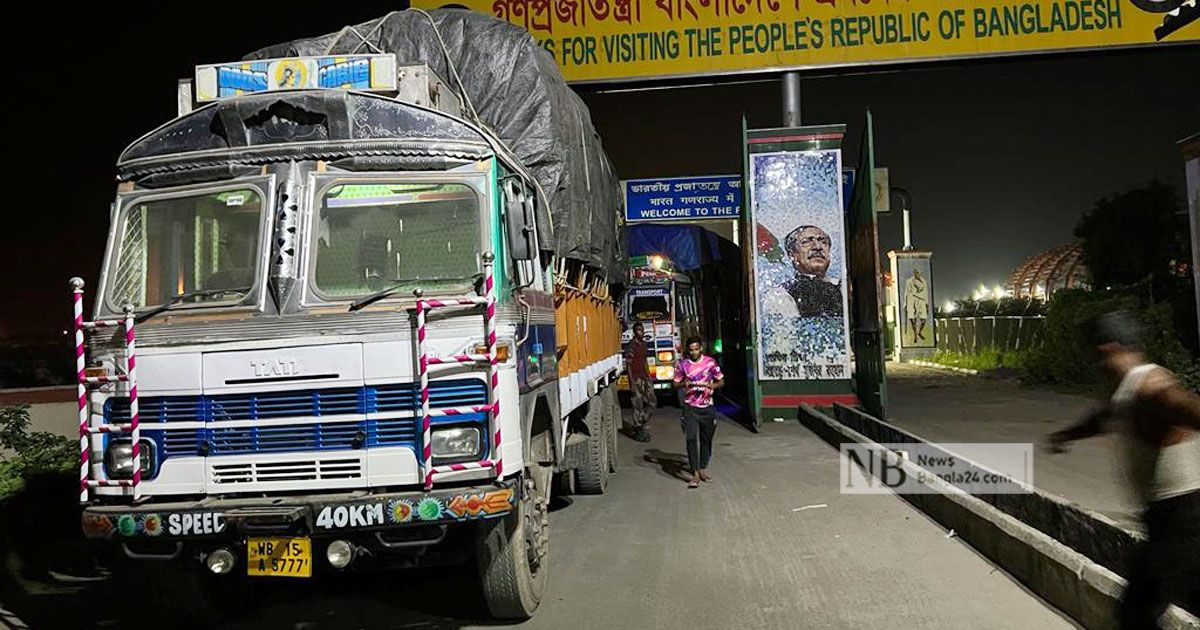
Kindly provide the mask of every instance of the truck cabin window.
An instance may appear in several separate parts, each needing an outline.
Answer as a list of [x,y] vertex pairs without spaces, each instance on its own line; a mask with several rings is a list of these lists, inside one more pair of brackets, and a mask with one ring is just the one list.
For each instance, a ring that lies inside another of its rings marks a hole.
[[316,251],[313,283],[317,294],[326,299],[352,299],[396,286],[399,294],[420,287],[426,292],[470,292],[481,270],[481,223],[479,198],[468,185],[453,183],[345,183],[331,186],[321,198],[316,222]]
[[235,303],[245,298],[256,277],[263,203],[259,191],[247,188],[152,200],[125,205],[120,220],[118,249],[110,270],[108,298],[111,310],[118,310],[127,304],[142,308],[178,301],[199,304]]
[[664,295],[645,295],[634,297],[631,302],[629,309],[629,314],[638,320],[648,321],[653,320],[664,320],[669,319],[670,315],[667,297]]

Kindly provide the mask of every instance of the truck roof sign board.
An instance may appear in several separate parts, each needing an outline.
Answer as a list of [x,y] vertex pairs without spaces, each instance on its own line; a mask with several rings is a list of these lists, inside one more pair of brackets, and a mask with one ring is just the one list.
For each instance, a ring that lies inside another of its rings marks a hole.
[[683,177],[628,180],[623,182],[626,212],[626,222],[653,221],[679,221],[703,219],[737,219],[740,213],[742,198],[741,191],[742,175],[719,175],[712,176]]
[[195,68],[196,102],[203,103],[250,93],[287,90],[327,88],[380,92],[393,92],[397,89],[396,56],[391,54],[350,55],[315,57],[297,57],[203,65]]
[[842,67],[1148,45],[1200,42],[1200,4],[1186,0],[907,0],[890,2],[859,0],[532,0],[412,0],[412,6],[429,9],[454,4],[492,15],[526,29],[554,58],[568,82],[606,82],[826,67]]

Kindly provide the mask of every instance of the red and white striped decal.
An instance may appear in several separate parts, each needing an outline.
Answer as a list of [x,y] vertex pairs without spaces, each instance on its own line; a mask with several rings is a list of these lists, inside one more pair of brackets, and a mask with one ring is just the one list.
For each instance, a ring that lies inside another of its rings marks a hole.
[[425,300],[427,307],[432,308],[442,308],[456,306],[468,306],[483,305],[488,303],[488,298],[463,298],[465,299],[441,300]]
[[83,292],[83,281],[78,279],[72,279],[72,285],[74,316],[74,328],[76,359],[79,429],[80,451],[80,503],[86,502],[89,497],[88,487],[89,471],[89,446],[90,442],[88,430],[89,418],[87,384],[85,373],[85,356],[83,316],[82,312]]
[[470,462],[442,465],[432,468],[432,475],[443,475],[447,473],[495,468],[495,460],[488,459],[475,462]]
[[494,409],[494,405],[480,405],[476,406],[468,406],[439,408],[431,409],[428,414],[432,417],[441,417],[492,412]]
[[[76,359],[80,452],[80,502],[85,503],[90,499],[90,488],[127,487],[133,489],[133,498],[135,502],[140,498],[141,468],[140,437],[136,367],[135,321],[133,307],[127,305],[123,319],[87,322],[83,321],[83,280],[74,277],[69,283],[72,290]],[[130,433],[132,441],[133,474],[130,480],[91,480],[90,459],[91,434]],[[86,375],[85,331],[123,326],[125,333],[126,359],[126,373],[122,375],[91,377]],[[128,395],[130,403],[130,422],[125,424],[102,424],[92,428],[90,418],[88,387],[121,382],[128,383]]]
[[431,418],[429,405],[428,358],[425,349],[426,327],[426,304],[424,300],[418,299],[416,304],[417,314],[417,335],[419,355],[419,366],[418,364],[422,421],[422,469],[426,471],[424,486],[427,491],[432,488],[432,473]]
[[87,432],[91,434],[116,433],[127,433],[132,431],[132,424],[119,424],[117,425],[104,425],[88,428]]
[[476,462],[453,464],[438,466],[430,470],[425,477],[427,485],[431,485],[436,476],[457,472],[476,470],[490,469],[495,467],[495,462],[489,459]]
[[139,487],[141,480],[141,470],[140,437],[136,364],[135,337],[135,320],[132,307],[127,307],[125,315],[125,327],[127,363],[126,375],[129,388],[130,414],[130,430],[131,434],[133,467],[132,475],[133,501],[138,501],[140,497]]
[[81,322],[83,329],[91,330],[101,328],[119,327],[124,324],[124,320],[96,320],[98,321],[86,322]]
[[[417,300],[417,335],[421,397],[422,433],[422,466],[425,490],[430,490],[436,475],[452,472],[495,468],[497,477],[502,476],[502,459],[499,452],[501,438],[497,390],[498,386],[498,362],[496,349],[497,339],[495,321],[496,306],[494,282],[494,254],[484,253],[483,260],[485,280],[485,297],[447,300]],[[485,305],[485,333],[488,349],[487,354],[461,354],[448,357],[429,357],[425,351],[426,328],[426,309],[472,305]],[[444,465],[436,467],[432,465],[431,418],[451,416],[473,413],[488,413],[488,426],[493,428],[493,446],[488,459],[477,462]],[[480,406],[448,407],[431,410],[429,406],[428,366],[463,364],[465,363],[486,363],[488,367],[488,404]]]
[[498,388],[498,371],[497,340],[495,318],[496,305],[492,261],[485,260],[486,269],[485,280],[485,297],[486,301],[485,328],[485,333],[487,337],[489,362],[489,391],[490,420],[494,428],[493,448],[489,449],[491,461],[495,463],[496,475],[498,479],[503,476],[502,457],[500,451],[501,441],[500,410],[497,392]]
[[114,376],[90,377],[83,377],[83,382],[89,385],[96,385],[120,382],[127,382],[129,379],[128,375],[118,375]]
[[90,480],[85,483],[90,487],[99,487],[103,488],[114,487],[133,487],[136,489],[135,483],[131,480]]
[[453,355],[449,357],[428,357],[426,362],[430,365],[452,365],[468,363],[481,363],[490,361],[490,357],[483,354],[470,354],[466,355]]

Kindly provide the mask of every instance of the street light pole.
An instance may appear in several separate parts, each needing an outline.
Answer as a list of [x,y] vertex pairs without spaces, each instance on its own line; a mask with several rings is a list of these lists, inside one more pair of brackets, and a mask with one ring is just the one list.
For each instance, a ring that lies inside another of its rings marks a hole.
[[782,106],[783,114],[783,124],[788,127],[797,127],[801,125],[801,108],[800,75],[796,72],[786,72],[783,76]]
[[892,186],[889,191],[900,197],[902,204],[903,228],[903,250],[907,251],[913,249],[911,237],[910,220],[911,194],[905,188]]

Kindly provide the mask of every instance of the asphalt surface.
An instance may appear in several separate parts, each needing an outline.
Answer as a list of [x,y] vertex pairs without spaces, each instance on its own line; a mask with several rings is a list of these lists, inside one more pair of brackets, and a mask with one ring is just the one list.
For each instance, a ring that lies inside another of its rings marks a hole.
[[[685,457],[676,409],[664,408],[653,417],[649,445],[620,437],[620,467],[604,496],[577,496],[557,502],[551,517],[550,583],[539,611],[521,628],[574,630],[644,628],[680,629],[777,628],[1071,628],[1073,624],[941,527],[893,495],[840,495],[837,451],[795,422],[766,424],[757,435],[725,419],[718,424],[711,482],[691,491],[677,475]],[[504,625],[489,620],[470,565],[427,571],[353,572],[300,582],[281,582],[257,589],[254,606],[222,624],[228,628],[408,628],[431,629],[483,628]],[[117,598],[89,601],[87,591],[41,597],[46,617],[24,620],[32,627],[140,627],[161,625],[140,615],[135,585]]]
[[[536,616],[519,627],[555,629],[626,628],[861,628],[865,627],[976,628],[1070,628],[1072,624],[954,537],[895,496],[839,495],[837,452],[796,423],[768,424],[757,436],[726,420],[718,428],[711,483],[690,491],[676,475],[685,457],[675,408],[657,412],[649,445],[620,437],[620,467],[604,497],[573,497],[552,514],[550,586]],[[438,572],[358,575],[273,593],[262,609],[228,627],[349,628],[489,628],[471,571],[466,567]]]

